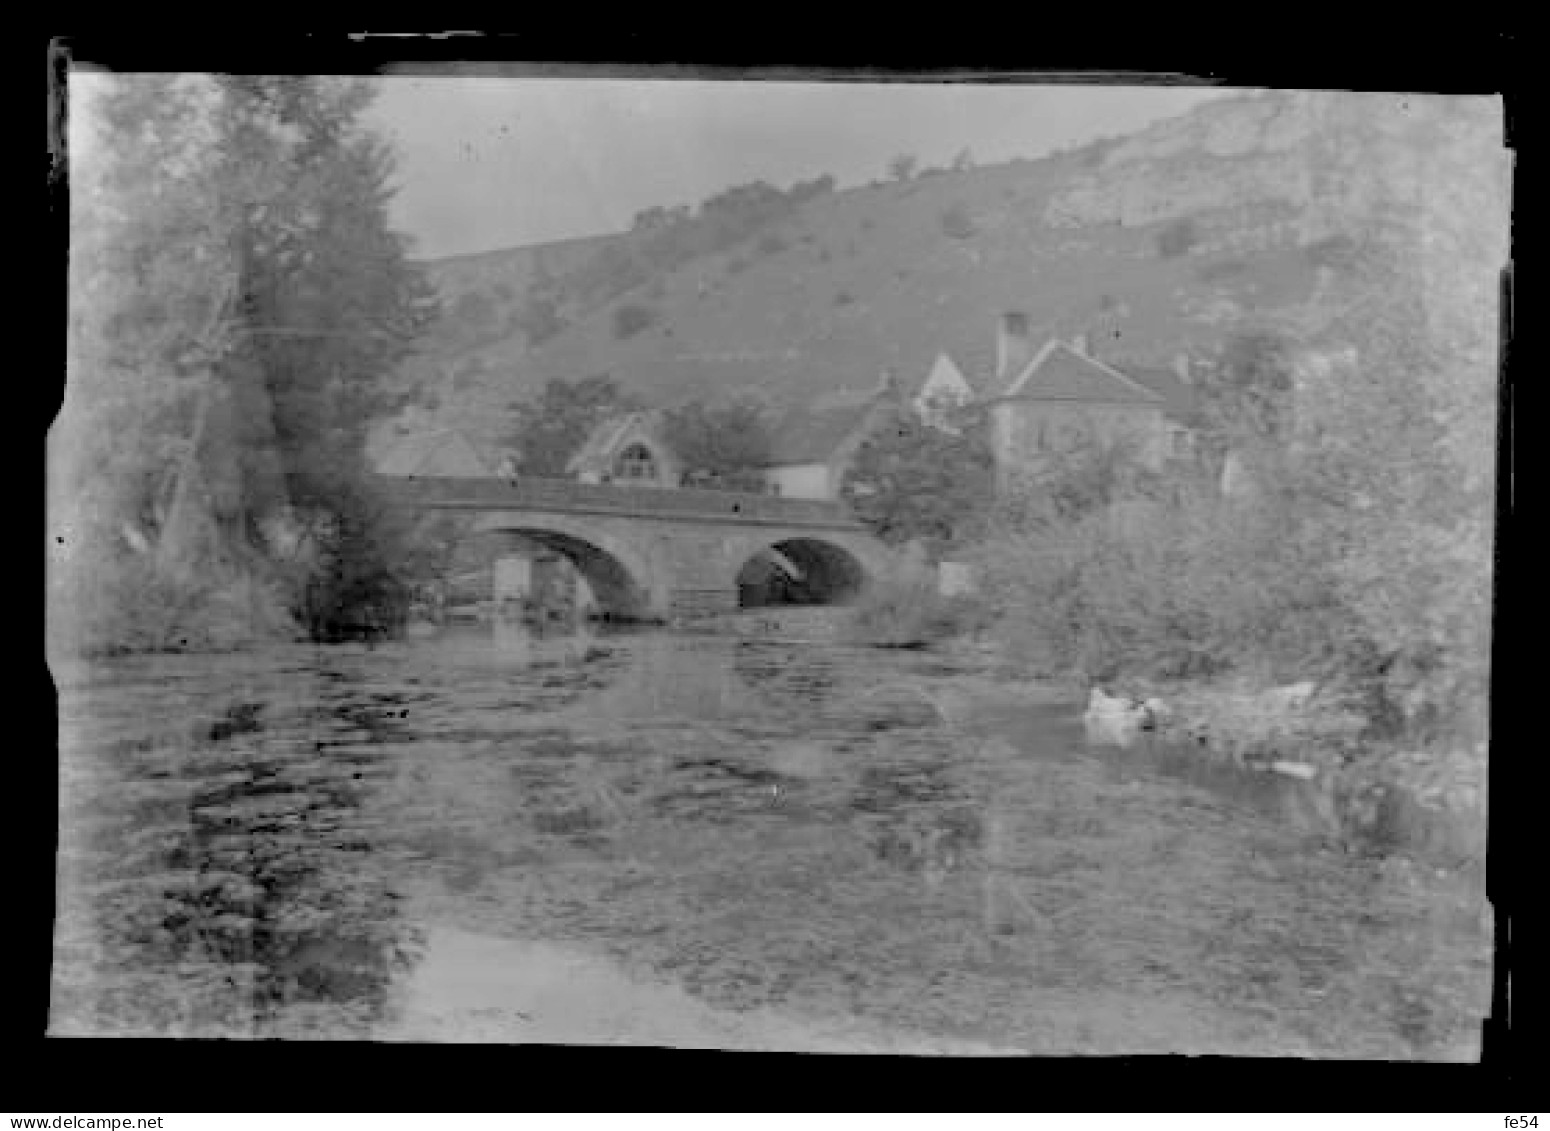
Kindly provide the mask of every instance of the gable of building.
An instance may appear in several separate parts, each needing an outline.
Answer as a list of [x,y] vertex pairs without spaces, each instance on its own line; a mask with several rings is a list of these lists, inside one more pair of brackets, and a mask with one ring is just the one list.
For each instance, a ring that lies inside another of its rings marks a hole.
[[1165,401],[1162,395],[1108,365],[1074,349],[1058,339],[1050,339],[1017,374],[1002,393],[992,400],[1035,400],[1074,401],[1108,404],[1129,404],[1162,407]]
[[491,471],[467,437],[452,429],[440,429],[406,436],[388,449],[378,462],[378,473],[391,476],[480,477],[490,476]]
[[660,435],[661,413],[657,411],[641,410],[602,420],[566,464],[566,473],[574,475],[589,474],[604,477],[615,476],[620,457],[637,445],[647,450],[657,469],[657,478],[669,481],[675,478],[678,461]]
[[917,408],[924,409],[940,399],[962,404],[973,398],[974,390],[950,355],[944,352],[938,354],[927,376],[913,400]]

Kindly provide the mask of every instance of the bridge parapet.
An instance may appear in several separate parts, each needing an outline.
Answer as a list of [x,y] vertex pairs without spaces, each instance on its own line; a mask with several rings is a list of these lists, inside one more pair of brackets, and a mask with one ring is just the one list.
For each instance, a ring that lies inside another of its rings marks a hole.
[[525,477],[519,479],[381,476],[392,499],[401,505],[439,509],[530,509],[641,517],[673,518],[735,523],[816,526],[859,531],[863,527],[843,503],[821,500],[783,498],[749,493],[702,490],[683,490],[582,483],[574,480]]

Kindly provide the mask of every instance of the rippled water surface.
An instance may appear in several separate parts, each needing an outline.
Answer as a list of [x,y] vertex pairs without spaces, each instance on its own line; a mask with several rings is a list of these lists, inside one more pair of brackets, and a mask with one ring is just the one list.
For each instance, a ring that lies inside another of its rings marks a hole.
[[[1269,794],[1250,803],[1078,747],[1075,706],[916,654],[654,633],[542,640],[515,630],[472,630],[382,647],[286,648],[239,656],[143,658],[59,671],[63,798],[53,1031],[507,1040],[615,1040],[819,1047],[822,1024],[852,1026],[833,1048],[880,1048],[884,1031],[1039,1052],[1170,1051],[1453,1058],[1472,1055],[1486,1001],[1489,957],[1476,906],[1437,879],[1323,850]],[[643,1021],[604,1011],[590,1030],[559,1024],[587,1012],[586,984],[610,1004],[640,986]],[[543,981],[554,954],[584,955],[591,964]]]

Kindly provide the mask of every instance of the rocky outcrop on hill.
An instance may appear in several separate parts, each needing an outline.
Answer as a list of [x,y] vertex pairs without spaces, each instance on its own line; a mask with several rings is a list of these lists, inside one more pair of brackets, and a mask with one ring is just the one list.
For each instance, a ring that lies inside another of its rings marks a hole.
[[[1429,259],[1447,275],[1460,254],[1499,266],[1505,255],[1507,171],[1499,108],[1491,99],[1272,91],[1218,99],[1134,135],[1065,154],[820,195],[755,227],[642,250],[671,234],[653,230],[580,241],[561,249],[586,263],[549,256],[554,308],[565,325],[538,342],[520,329],[532,264],[526,248],[431,265],[451,312],[426,366],[425,399],[450,425],[477,429],[551,379],[606,373],[653,403],[757,390],[776,400],[810,403],[837,390],[868,387],[882,365],[917,380],[944,349],[965,365],[986,345],[998,312],[1025,309],[1043,334],[1091,333],[1094,342],[1122,342],[1125,359],[1163,364],[1183,350],[1204,354],[1245,321],[1280,326],[1301,337],[1317,333],[1328,312],[1350,307],[1348,294],[1313,282],[1362,249],[1321,244],[1397,235],[1411,247],[1441,249]],[[620,315],[650,315],[646,329],[621,335]]]
[[1077,176],[1045,206],[1045,222],[1055,227],[1113,224],[1134,227],[1258,203],[1300,213],[1299,237],[1307,242],[1348,228],[1353,217],[1368,217],[1386,208],[1434,210],[1460,195],[1457,171],[1500,168],[1503,155],[1496,109],[1488,99],[1332,92],[1276,92],[1212,102],[1183,117],[1166,120],[1112,147],[1096,168]]

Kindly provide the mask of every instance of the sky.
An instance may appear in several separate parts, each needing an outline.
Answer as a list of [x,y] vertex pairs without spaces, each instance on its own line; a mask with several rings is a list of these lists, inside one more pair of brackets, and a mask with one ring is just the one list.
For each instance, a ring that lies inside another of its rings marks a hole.
[[412,240],[412,255],[431,258],[626,230],[637,212],[652,205],[694,205],[729,186],[759,180],[782,187],[831,173],[842,188],[884,178],[891,157],[910,153],[924,166],[944,166],[966,148],[978,164],[995,163],[1131,132],[1231,91],[1197,87],[1044,86],[973,83],[893,83],[393,76],[380,78],[381,95],[369,113],[370,124],[394,142],[400,161],[393,220]]

